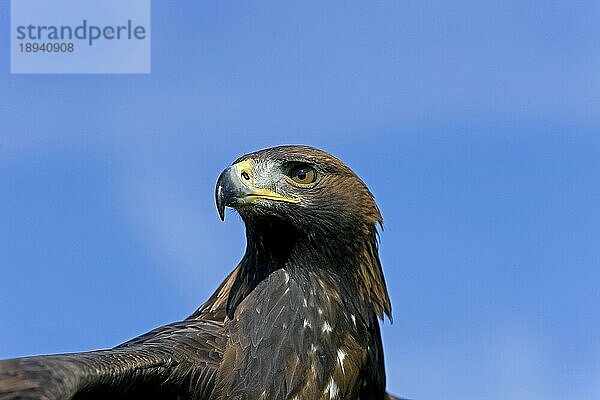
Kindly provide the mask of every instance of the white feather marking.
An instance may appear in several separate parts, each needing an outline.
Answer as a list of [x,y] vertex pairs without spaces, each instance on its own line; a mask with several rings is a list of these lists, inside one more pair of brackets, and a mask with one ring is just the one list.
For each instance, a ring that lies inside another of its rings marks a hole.
[[311,323],[306,319],[304,319],[303,326],[304,328],[308,327],[309,328],[311,327]]
[[345,374],[344,367],[344,362],[346,355],[346,354],[343,350],[339,349],[338,349],[337,354],[337,358],[341,368],[342,373]]
[[321,308],[317,308],[318,314],[321,315],[323,314],[323,310]]
[[329,392],[329,398],[331,399],[335,399],[333,398],[337,397],[338,391],[338,387],[336,383],[333,378],[332,376],[331,378],[326,388],[325,387],[325,392]]
[[351,319],[354,325],[356,325],[356,319],[354,314],[351,314]]
[[327,333],[332,332],[332,328],[326,320],[323,324],[322,328],[322,332]]

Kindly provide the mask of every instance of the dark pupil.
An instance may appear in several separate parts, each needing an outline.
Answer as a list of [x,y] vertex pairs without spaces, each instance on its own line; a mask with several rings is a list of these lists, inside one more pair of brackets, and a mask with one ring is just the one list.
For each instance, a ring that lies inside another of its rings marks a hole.
[[305,180],[307,177],[307,171],[304,169],[302,169],[298,171],[297,176],[300,180]]

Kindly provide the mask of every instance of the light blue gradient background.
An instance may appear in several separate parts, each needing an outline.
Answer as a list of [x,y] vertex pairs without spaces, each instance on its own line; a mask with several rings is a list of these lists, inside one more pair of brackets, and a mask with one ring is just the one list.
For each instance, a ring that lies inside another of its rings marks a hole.
[[561,2],[534,1],[282,2],[153,1],[152,75],[9,75],[8,1],[0,1],[2,71],[0,81],[0,358],[110,347],[162,324],[185,317],[204,301],[243,255],[243,227],[237,215],[229,213],[224,224],[218,220],[213,197],[215,179],[225,166],[244,152],[278,144],[302,143],[324,148],[341,157],[368,183],[379,203],[386,221],[380,251],[394,307],[394,323],[383,328],[390,391],[413,399],[599,399],[600,391],[600,4],[596,1]]

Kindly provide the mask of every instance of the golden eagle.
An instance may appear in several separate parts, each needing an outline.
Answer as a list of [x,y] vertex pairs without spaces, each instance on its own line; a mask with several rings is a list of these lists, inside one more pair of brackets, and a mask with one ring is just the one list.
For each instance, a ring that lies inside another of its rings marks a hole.
[[306,146],[280,146],[244,155],[221,173],[216,186],[216,205],[222,220],[226,206],[236,209],[245,224],[247,245],[243,259],[208,300],[187,319],[163,326],[112,349],[81,353],[20,358],[0,362],[0,399],[267,399],[386,399],[384,363],[379,321],[392,312],[378,254],[377,226],[382,224],[381,214],[368,188],[344,163],[326,152]]

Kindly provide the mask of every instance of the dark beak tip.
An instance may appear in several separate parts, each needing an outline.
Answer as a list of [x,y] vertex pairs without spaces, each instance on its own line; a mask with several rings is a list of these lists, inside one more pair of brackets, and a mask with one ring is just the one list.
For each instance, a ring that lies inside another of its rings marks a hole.
[[225,215],[226,200],[224,198],[222,191],[223,191],[223,187],[221,184],[217,184],[215,195],[216,201],[217,210],[221,221],[224,221]]

